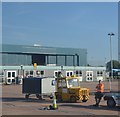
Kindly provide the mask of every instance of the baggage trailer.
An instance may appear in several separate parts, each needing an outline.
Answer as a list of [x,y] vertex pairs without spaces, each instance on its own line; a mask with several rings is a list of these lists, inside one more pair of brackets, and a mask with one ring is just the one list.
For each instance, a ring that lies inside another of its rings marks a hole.
[[38,99],[42,99],[43,96],[47,96],[51,97],[55,91],[55,86],[53,84],[55,80],[55,78],[50,78],[46,77],[42,78],[30,77],[32,78],[23,78],[22,91],[23,94],[25,94],[25,98],[28,99],[31,94],[35,94]]
[[107,101],[107,106],[111,108],[116,106],[116,105],[120,106],[120,91],[110,91],[112,92],[105,93],[104,96],[104,100]]

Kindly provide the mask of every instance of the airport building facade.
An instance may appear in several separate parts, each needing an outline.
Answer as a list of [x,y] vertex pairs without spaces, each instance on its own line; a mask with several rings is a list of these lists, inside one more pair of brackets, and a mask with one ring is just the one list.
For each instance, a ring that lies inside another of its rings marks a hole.
[[[22,79],[24,77],[56,77],[59,72],[63,72],[61,73],[65,76],[71,76],[75,75],[79,77],[80,79],[80,81],[98,81],[99,79],[104,80],[106,79],[106,67],[93,67],[87,66],[87,49],[64,48],[49,47],[45,47],[37,45],[32,46],[20,45],[9,45],[5,44],[7,45],[2,45],[2,49],[1,53],[2,61],[0,67],[0,82],[4,83],[11,84],[16,81],[14,79],[18,77]],[[36,62],[37,66],[34,66]]]
[[119,33],[118,42],[118,60],[120,63],[120,35]]
[[[118,60],[120,63],[120,22],[118,22]],[[120,2],[118,2],[118,11],[120,12]],[[120,14],[119,12],[118,15],[118,21],[120,21]]]
[[86,66],[87,64],[87,49],[81,49],[69,48],[47,47],[36,45],[31,46],[21,45],[9,45],[5,44],[7,45],[2,45],[2,53],[1,51],[2,57],[2,66],[10,65],[31,65],[35,63],[37,63],[37,65],[43,65],[45,66],[51,64],[58,66],[64,65],[62,66]]

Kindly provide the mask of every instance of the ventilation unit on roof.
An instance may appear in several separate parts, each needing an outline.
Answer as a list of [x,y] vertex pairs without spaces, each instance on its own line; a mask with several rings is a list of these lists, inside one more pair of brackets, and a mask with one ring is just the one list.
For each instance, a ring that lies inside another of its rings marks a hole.
[[35,48],[36,47],[42,46],[39,44],[34,44]]

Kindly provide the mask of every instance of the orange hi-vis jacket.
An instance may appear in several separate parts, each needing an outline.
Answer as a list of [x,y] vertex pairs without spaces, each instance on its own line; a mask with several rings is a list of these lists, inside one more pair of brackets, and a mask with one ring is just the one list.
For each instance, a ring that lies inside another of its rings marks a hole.
[[101,83],[96,86],[97,92],[104,92],[104,85],[105,84]]

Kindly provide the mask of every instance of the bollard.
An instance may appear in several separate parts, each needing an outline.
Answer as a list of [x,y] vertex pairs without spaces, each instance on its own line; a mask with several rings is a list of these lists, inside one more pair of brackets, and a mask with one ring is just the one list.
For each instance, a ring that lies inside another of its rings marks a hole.
[[53,103],[53,109],[58,109],[56,101],[56,96],[54,92]]

